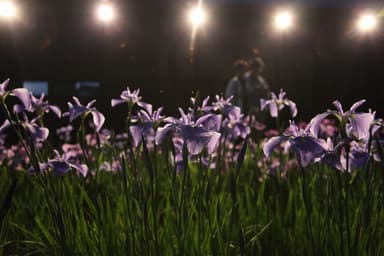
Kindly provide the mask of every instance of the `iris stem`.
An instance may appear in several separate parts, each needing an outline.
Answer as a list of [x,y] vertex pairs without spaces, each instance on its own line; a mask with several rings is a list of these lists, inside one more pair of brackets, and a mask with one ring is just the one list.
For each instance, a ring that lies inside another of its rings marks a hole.
[[302,194],[304,202],[304,204],[306,212],[306,219],[307,229],[309,233],[310,238],[312,247],[313,255],[316,255],[315,245],[314,240],[312,228],[311,216],[311,212],[309,206],[308,196],[307,191],[307,185],[305,176],[305,172],[304,168],[300,162],[299,160],[300,171],[301,169],[302,181]]
[[350,160],[349,156],[350,150],[348,146],[346,149],[346,167],[345,180],[345,184],[346,194],[344,202],[345,206],[346,223],[347,229],[347,237],[348,255],[351,255],[350,233],[349,218],[348,204],[349,198],[349,178],[348,174],[349,170],[349,164]]

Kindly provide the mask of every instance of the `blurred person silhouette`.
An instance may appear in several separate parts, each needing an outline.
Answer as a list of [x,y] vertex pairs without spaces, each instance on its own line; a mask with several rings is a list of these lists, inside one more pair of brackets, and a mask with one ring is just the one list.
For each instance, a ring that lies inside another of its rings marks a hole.
[[249,65],[247,61],[243,59],[237,59],[233,64],[234,75],[227,84],[227,86],[225,92],[225,97],[228,98],[232,96],[234,96],[233,97],[232,101],[233,105],[240,107],[243,110],[248,107],[248,103],[246,102],[247,98],[245,94],[246,94],[246,75],[249,70]]
[[265,78],[262,75],[263,70],[265,65],[263,59],[262,59],[258,50],[254,49],[252,52],[253,54],[249,61],[248,60],[249,66],[249,71],[245,75],[245,88],[244,101],[249,104],[245,106],[243,110],[245,114],[255,114],[260,112],[260,98],[269,98],[270,88]]

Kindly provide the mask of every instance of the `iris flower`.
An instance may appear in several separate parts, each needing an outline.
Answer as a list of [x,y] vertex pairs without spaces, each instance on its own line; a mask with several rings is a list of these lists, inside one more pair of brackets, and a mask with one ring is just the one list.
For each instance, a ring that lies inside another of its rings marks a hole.
[[49,129],[44,127],[40,127],[37,123],[38,118],[32,119],[30,122],[26,116],[24,116],[24,121],[22,121],[22,124],[30,134],[33,142],[35,143],[44,141],[48,138],[49,134]]
[[271,92],[271,98],[270,100],[260,99],[260,108],[262,112],[268,105],[271,117],[275,118],[279,117],[278,116],[279,111],[286,107],[286,106],[290,108],[291,116],[294,117],[297,115],[298,111],[295,103],[289,99],[285,98],[286,92],[285,92],[281,89],[279,94],[278,96],[273,92]]
[[300,130],[292,121],[291,123],[288,132],[281,136],[276,136],[271,138],[264,144],[263,149],[265,156],[270,157],[273,149],[280,145],[282,142],[287,141],[288,143],[288,148],[293,150],[295,153],[299,164],[303,167],[307,166],[316,159],[320,158],[325,154],[328,147],[327,143],[323,140],[315,138],[309,132],[307,127],[305,130]]
[[118,105],[123,103],[127,103],[130,108],[136,105],[144,109],[148,112],[152,112],[152,105],[141,101],[142,97],[138,94],[140,94],[140,89],[135,90],[131,91],[129,87],[127,87],[127,90],[123,91],[121,94],[119,99],[112,99],[111,102],[111,106],[114,107]]
[[29,96],[30,100],[29,105],[24,105],[17,104],[14,106],[14,110],[16,113],[20,113],[25,111],[32,112],[36,112],[38,116],[42,117],[45,114],[43,113],[47,113],[51,111],[59,118],[61,117],[61,112],[60,108],[54,105],[49,105],[48,101],[44,101],[45,94],[41,94],[40,98],[35,98],[31,92]]
[[24,106],[28,106],[30,105],[30,101],[29,92],[27,89],[23,88],[19,88],[8,91],[6,90],[10,80],[9,78],[2,83],[0,85],[0,101],[4,103],[5,100],[7,96],[12,95],[10,96],[15,96],[21,101]]
[[[86,165],[82,164],[78,164],[71,161],[69,156],[65,152],[62,156],[55,149],[54,154],[55,152],[55,156],[53,159],[49,159],[46,163],[39,163],[40,169],[42,171],[46,171],[50,168],[54,173],[55,175],[62,176],[68,172],[72,169],[78,170],[77,171],[84,177],[86,176],[88,172],[88,168]],[[34,173],[35,171],[32,166],[28,171],[30,173]]]
[[220,135],[218,132],[205,128],[202,124],[212,116],[211,114],[205,115],[193,122],[191,113],[185,114],[183,110],[179,108],[181,116],[181,120],[178,120],[170,118],[167,119],[169,123],[162,127],[158,129],[156,135],[155,140],[156,144],[160,144],[168,133],[176,131],[180,133],[187,148],[189,153],[192,155],[197,155],[201,153],[206,147],[209,154],[213,153],[217,146],[219,141]]
[[85,119],[90,113],[92,116],[92,120],[96,127],[96,131],[99,132],[105,121],[105,119],[104,115],[97,110],[93,106],[96,101],[97,100],[93,100],[90,102],[85,106],[82,105],[78,99],[79,98],[73,97],[73,99],[74,105],[70,102],[68,102],[68,108],[69,108],[68,112],[64,113],[64,115],[68,115],[69,117],[70,122],[71,122],[81,116],[81,117]]
[[151,112],[147,113],[146,111],[140,110],[138,113],[138,123],[129,127],[129,130],[132,136],[134,144],[136,147],[141,143],[143,136],[144,138],[151,134],[155,134],[155,130],[154,129],[161,121],[164,117],[160,115],[164,107],[160,107],[160,108],[153,112],[152,113],[152,108],[150,108]]
[[365,101],[365,100],[358,101],[352,105],[349,111],[344,112],[342,106],[340,102],[336,100],[333,104],[337,110],[329,110],[323,113],[316,115],[311,121],[310,126],[310,130],[312,134],[316,137],[319,135],[321,122],[327,117],[331,115],[335,116],[339,122],[340,126],[348,137],[352,137],[358,140],[367,140],[369,136],[370,132],[369,132],[371,125],[375,119],[375,112],[371,113],[372,112],[364,113],[356,112],[356,109],[360,107]]

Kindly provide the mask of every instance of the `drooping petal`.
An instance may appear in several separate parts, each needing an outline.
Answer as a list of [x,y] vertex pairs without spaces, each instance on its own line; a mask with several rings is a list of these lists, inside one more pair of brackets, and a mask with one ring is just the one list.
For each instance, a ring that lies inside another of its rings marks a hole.
[[260,100],[260,110],[263,111],[264,111],[264,110],[266,107],[270,102],[269,100],[266,100],[262,98]]
[[87,165],[82,164],[70,163],[70,167],[76,170],[84,177],[86,177],[88,172],[88,168]]
[[104,115],[100,112],[96,110],[92,110],[91,114],[92,114],[93,119],[93,123],[94,123],[96,127],[96,131],[99,132],[105,121],[105,119]]
[[29,131],[31,135],[34,142],[40,142],[44,141],[48,138],[49,134],[49,130],[47,128],[43,127],[38,127],[34,125],[30,124],[26,124],[26,127]]
[[271,117],[276,118],[278,117],[278,107],[275,101],[271,101],[269,105],[269,108]]
[[264,144],[263,149],[264,155],[269,158],[271,154],[274,149],[275,148],[280,145],[283,141],[287,140],[288,138],[284,136],[276,136],[271,138]]
[[48,108],[59,118],[61,118],[61,111],[59,107],[52,105],[48,106]]
[[291,146],[294,150],[299,163],[304,167],[308,166],[315,158],[319,158],[321,157],[326,153],[327,145],[325,141],[308,136],[304,137],[297,137],[291,140],[290,139]]
[[152,125],[153,127],[153,123],[147,122],[149,123],[145,123],[132,126],[129,127],[130,132],[132,136],[135,147],[139,147],[138,146],[142,140],[142,137],[145,137],[150,134],[153,130]]
[[296,116],[298,112],[297,108],[296,103],[290,100],[288,100],[288,104],[290,109],[291,115],[292,117],[296,117]]
[[155,137],[155,141],[156,145],[160,145],[169,132],[173,130],[177,125],[173,124],[167,124],[163,127],[158,128]]
[[75,105],[75,106],[68,104],[69,106],[69,121],[71,122],[80,116],[84,114],[90,110],[83,106],[79,106]]
[[120,104],[127,102],[126,100],[122,99],[112,99],[111,102],[111,106],[114,107]]
[[211,138],[208,144],[207,145],[207,150],[208,154],[212,154],[216,149],[219,143],[220,137],[221,136],[220,133],[212,131],[210,132],[211,134]]
[[151,104],[139,101],[137,104],[140,108],[144,109],[149,115],[152,115],[153,111],[152,109],[152,105]]
[[17,97],[23,104],[26,108],[27,107],[30,105],[31,101],[30,95],[28,90],[24,88],[19,88],[12,90],[13,95]]
[[310,122],[309,126],[309,130],[314,137],[318,137],[320,130],[320,125],[323,120],[332,113],[328,112],[324,112],[324,113],[316,115]]

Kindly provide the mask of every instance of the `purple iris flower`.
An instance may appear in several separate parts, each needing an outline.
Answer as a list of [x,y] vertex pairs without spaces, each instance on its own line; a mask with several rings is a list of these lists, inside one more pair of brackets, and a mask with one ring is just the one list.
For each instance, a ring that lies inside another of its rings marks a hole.
[[273,137],[266,142],[263,147],[264,154],[269,158],[274,148],[280,145],[282,142],[287,141],[288,143],[288,148],[293,150],[295,153],[298,161],[301,166],[305,167],[315,160],[323,156],[326,152],[328,148],[327,144],[324,140],[318,139],[312,136],[308,130],[308,128],[304,130],[300,130],[292,121],[291,123],[288,132],[281,136],[277,136]]
[[[78,170],[77,171],[84,177],[86,176],[88,172],[88,168],[86,165],[82,164],[78,164],[71,161],[70,157],[65,153],[61,156],[55,149],[54,154],[55,152],[55,158],[51,159],[49,159],[47,163],[39,163],[40,169],[42,171],[46,171],[50,168],[54,173],[55,175],[62,176],[68,172],[72,169]],[[32,166],[28,171],[30,173],[34,173],[35,171]]]
[[123,91],[121,94],[119,99],[112,99],[111,102],[111,106],[114,107],[120,104],[124,103],[128,103],[128,104],[130,108],[136,105],[142,108],[148,112],[152,112],[152,105],[141,101],[142,97],[138,94],[140,94],[140,89],[135,90],[131,91],[129,87],[127,87],[127,90]]
[[212,110],[214,111],[218,111],[224,115],[224,117],[228,117],[230,115],[237,116],[241,115],[241,111],[240,107],[234,106],[232,105],[231,101],[233,97],[232,95],[231,97],[224,99],[226,98],[221,97],[218,95],[216,95],[216,101],[212,103]]
[[212,103],[212,106],[213,110],[218,111],[222,111],[227,107],[232,106],[231,100],[233,99],[233,96],[229,96],[231,97],[225,99],[224,97],[217,95],[215,97],[216,101]]
[[195,121],[192,120],[192,113],[185,114],[183,110],[179,108],[181,116],[181,120],[171,119],[167,119],[169,123],[162,127],[157,130],[155,140],[156,144],[161,144],[166,135],[170,132],[179,132],[181,135],[188,150],[191,155],[197,155],[201,153],[204,148],[206,148],[209,154],[213,153],[217,146],[219,141],[220,135],[218,132],[205,128],[202,124],[211,117],[212,114],[205,115],[201,117]]
[[285,92],[281,89],[279,94],[278,96],[273,92],[271,92],[271,98],[270,100],[260,99],[260,108],[262,112],[268,105],[271,117],[276,118],[278,117],[278,112],[287,106],[290,108],[291,116],[294,117],[297,115],[298,111],[295,103],[289,99],[285,98],[286,92]]
[[24,106],[28,106],[30,105],[30,101],[29,92],[27,89],[23,88],[19,88],[8,91],[6,90],[10,80],[9,78],[2,83],[0,85],[0,101],[4,103],[5,100],[8,95],[15,96],[21,101]]
[[22,126],[28,131],[31,136],[33,143],[37,143],[45,141],[48,138],[49,134],[49,129],[44,127],[39,127],[38,123],[37,125],[38,118],[35,118],[30,121],[29,121],[27,116],[24,112],[23,117],[24,120],[21,121]]
[[[199,108],[197,109],[203,113],[209,113],[212,109],[213,107],[208,104],[209,102],[210,97],[208,95],[207,97],[203,99],[201,106],[197,107]],[[192,104],[196,103],[194,98],[191,98]]]
[[364,113],[356,112],[356,109],[362,105],[365,101],[364,99],[353,104],[349,111],[344,112],[342,106],[340,102],[336,100],[332,103],[336,107],[336,111],[332,110],[329,110],[321,114],[316,115],[311,121],[310,126],[311,126],[310,130],[313,135],[317,137],[319,135],[321,122],[330,115],[332,115],[336,117],[342,129],[344,129],[345,133],[348,137],[352,137],[358,140],[367,140],[369,136],[370,132],[369,131],[373,122],[375,119],[375,112]]
[[85,119],[90,113],[92,116],[92,120],[96,127],[96,131],[99,132],[105,121],[105,118],[103,114],[96,109],[93,105],[96,101],[97,100],[93,100],[90,102],[85,106],[82,105],[78,99],[79,98],[73,97],[73,99],[74,105],[70,102],[68,102],[68,108],[69,108],[68,112],[64,113],[63,115],[67,116],[68,114],[70,122],[81,116],[81,117]]
[[61,117],[61,112],[60,108],[54,105],[52,105],[48,104],[48,101],[44,101],[45,94],[41,94],[40,98],[35,98],[31,92],[29,96],[30,98],[30,104],[26,106],[27,105],[22,105],[18,104],[14,106],[14,112],[19,113],[26,111],[31,112],[36,112],[38,116],[42,117],[45,113],[47,113],[51,111],[59,118]]
[[137,119],[138,123],[129,127],[129,130],[132,136],[134,144],[137,147],[140,143],[141,142],[143,137],[145,138],[150,135],[154,135],[155,133],[155,129],[164,118],[161,114],[163,107],[161,107],[153,112],[152,113],[152,108],[148,109],[151,111],[149,113],[145,111],[141,110],[138,112],[138,116]]
[[235,138],[234,139],[240,138],[245,139],[250,133],[250,128],[244,121],[243,116],[241,113],[240,108],[236,107],[234,107],[227,115],[227,116],[224,122],[225,131],[227,135],[231,138]]

